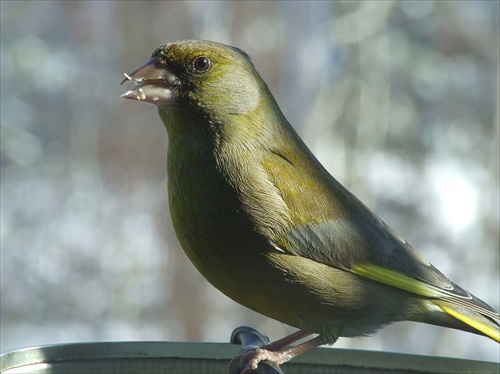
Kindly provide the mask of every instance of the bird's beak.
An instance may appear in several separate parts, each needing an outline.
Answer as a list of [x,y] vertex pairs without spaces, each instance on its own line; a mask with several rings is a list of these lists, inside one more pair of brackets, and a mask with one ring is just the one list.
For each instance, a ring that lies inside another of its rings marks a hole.
[[180,84],[178,78],[171,73],[159,62],[157,58],[152,59],[129,75],[124,73],[125,79],[120,83],[131,82],[136,86],[122,95],[120,97],[146,102],[158,106],[167,105],[171,106],[176,104],[176,100]]

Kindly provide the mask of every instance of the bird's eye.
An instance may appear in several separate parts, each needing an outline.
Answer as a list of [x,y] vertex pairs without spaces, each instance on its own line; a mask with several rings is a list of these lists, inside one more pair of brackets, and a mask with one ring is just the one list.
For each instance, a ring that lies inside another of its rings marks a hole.
[[199,56],[194,59],[193,64],[195,69],[200,72],[203,72],[207,70],[211,67],[211,60],[206,56]]

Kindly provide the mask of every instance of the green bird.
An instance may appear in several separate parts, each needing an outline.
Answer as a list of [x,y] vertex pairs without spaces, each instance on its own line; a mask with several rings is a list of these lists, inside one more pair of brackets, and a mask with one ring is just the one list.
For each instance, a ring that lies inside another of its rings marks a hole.
[[[257,312],[297,328],[299,332],[240,358],[246,366],[244,372],[255,370],[261,360],[266,360],[280,364],[313,347],[334,343],[338,338],[368,335],[395,321],[415,321],[476,333],[500,342],[499,315],[494,309],[448,279],[333,177],[319,162],[287,121],[266,84],[257,72],[248,55],[237,48],[209,41],[187,40],[167,44],[156,49],[147,63],[124,79],[135,86],[121,97],[156,105],[169,138],[167,162],[169,204],[173,225],[183,249],[200,273],[214,286],[235,301]],[[294,341],[315,334],[319,335],[299,345],[289,346]]]

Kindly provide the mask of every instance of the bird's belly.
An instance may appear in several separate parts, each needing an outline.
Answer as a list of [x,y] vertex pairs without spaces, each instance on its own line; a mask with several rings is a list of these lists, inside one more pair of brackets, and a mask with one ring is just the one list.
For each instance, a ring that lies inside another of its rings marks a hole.
[[180,238],[185,252],[203,276],[214,286],[233,300],[257,312],[297,328],[327,335],[356,336],[372,333],[384,325],[404,317],[400,311],[408,309],[403,304],[410,301],[404,292],[363,278],[357,275],[298,256],[286,254],[279,252],[262,238],[239,236],[229,228],[228,230],[217,230],[218,234],[197,232],[196,236]]
[[[335,332],[343,336],[354,336],[372,332],[387,323],[407,317],[400,311],[408,309],[404,305],[409,299],[403,291],[368,280],[346,271],[299,256],[284,253],[275,248],[265,236],[259,233],[231,186],[210,167],[202,171],[189,170],[194,174],[169,173],[169,200],[172,219],[176,233],[183,249],[200,273],[214,286],[233,300],[255,311],[292,326],[319,333]],[[197,184],[191,184],[198,177]]]

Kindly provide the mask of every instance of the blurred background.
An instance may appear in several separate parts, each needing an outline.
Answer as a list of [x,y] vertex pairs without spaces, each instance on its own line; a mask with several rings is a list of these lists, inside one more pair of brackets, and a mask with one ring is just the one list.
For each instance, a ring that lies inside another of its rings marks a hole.
[[[275,340],[294,330],[239,306],[214,289],[195,270],[182,251],[171,226],[166,195],[166,134],[154,107],[118,98],[127,89],[119,84],[124,75],[146,62],[155,48],[167,42],[189,38],[208,39],[238,46],[251,55],[257,68],[270,87],[287,118],[330,172],[453,280],[499,310],[499,1],[476,1],[214,2],[206,1],[0,1],[1,20],[1,352],[34,345],[88,341],[150,340],[227,342],[234,327],[252,325]],[[499,345],[476,335],[414,323],[398,323],[367,339],[340,339],[336,346],[499,361]]]

